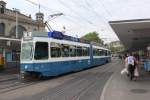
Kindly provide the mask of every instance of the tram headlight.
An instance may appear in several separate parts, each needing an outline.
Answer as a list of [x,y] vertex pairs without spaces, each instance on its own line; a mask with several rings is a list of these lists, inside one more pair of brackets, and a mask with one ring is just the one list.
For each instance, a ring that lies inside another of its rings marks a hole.
[[25,65],[25,69],[29,68],[28,67],[28,65]]

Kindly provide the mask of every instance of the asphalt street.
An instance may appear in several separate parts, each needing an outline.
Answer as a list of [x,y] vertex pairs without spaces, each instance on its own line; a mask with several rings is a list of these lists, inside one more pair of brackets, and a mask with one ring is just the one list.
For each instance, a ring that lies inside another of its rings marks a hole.
[[104,87],[107,81],[111,76],[117,69],[119,66],[120,60],[119,62],[117,58],[116,60],[112,60],[112,62],[104,65],[99,66],[85,70],[79,72],[73,73],[71,73],[57,77],[52,78],[42,81],[27,82],[23,83],[18,81],[17,79],[0,82],[0,100],[100,100],[101,94]]

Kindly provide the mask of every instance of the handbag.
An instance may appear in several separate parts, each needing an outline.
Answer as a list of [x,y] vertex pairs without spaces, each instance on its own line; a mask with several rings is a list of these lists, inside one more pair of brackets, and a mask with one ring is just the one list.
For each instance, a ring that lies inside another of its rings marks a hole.
[[128,72],[127,68],[125,68],[121,70],[121,75],[127,74]]

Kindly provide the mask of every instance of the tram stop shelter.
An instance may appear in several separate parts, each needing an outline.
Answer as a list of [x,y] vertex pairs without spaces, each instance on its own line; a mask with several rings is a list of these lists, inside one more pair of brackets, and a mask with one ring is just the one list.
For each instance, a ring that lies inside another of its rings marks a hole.
[[137,19],[133,20],[127,20],[113,21],[109,21],[109,23],[112,28],[122,43],[123,43],[127,50],[131,51],[142,50],[147,48],[150,44],[150,19]]

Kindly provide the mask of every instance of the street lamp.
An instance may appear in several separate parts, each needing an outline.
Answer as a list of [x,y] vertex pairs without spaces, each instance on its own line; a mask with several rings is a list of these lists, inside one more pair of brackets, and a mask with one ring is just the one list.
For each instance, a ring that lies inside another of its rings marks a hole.
[[18,15],[19,9],[13,8],[13,9],[16,13],[16,38],[18,38]]

